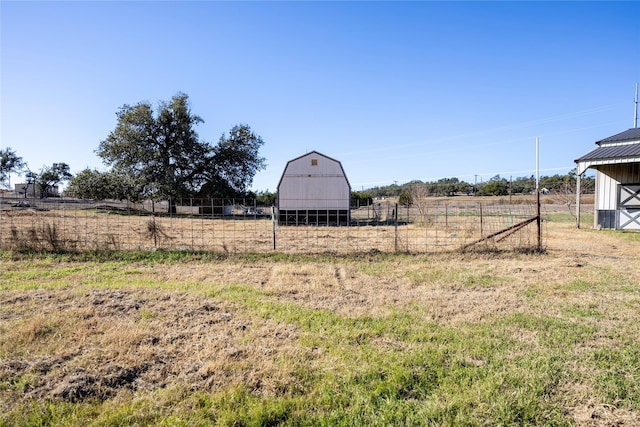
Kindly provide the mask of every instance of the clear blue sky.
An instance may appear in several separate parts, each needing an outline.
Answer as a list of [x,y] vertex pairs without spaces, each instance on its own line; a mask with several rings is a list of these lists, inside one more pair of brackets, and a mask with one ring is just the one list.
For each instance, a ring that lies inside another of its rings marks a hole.
[[235,124],[246,123],[266,141],[261,151],[269,166],[254,178],[253,189],[275,191],[286,162],[313,149],[341,161],[354,190],[414,180],[430,181],[452,176],[471,182],[496,176],[529,176],[535,173],[535,138],[540,137],[540,175],[565,173],[574,167],[573,160],[593,148],[595,141],[633,127],[635,83],[640,80],[640,2],[240,2],[90,1],[44,2],[0,1],[1,25],[1,148],[12,147],[34,171],[56,162],[67,162],[75,174],[87,167],[107,170],[94,151],[116,125],[116,112],[121,105],[147,101],[155,105],[182,91],[190,96],[192,110],[206,121],[196,129],[202,139],[214,143]]

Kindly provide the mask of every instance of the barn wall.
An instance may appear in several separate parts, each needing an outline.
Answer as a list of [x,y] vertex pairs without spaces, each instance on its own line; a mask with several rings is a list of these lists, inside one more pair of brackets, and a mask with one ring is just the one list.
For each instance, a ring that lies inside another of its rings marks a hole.
[[596,193],[595,206],[596,214],[594,220],[594,225],[604,228],[613,229],[618,228],[619,216],[618,207],[620,185],[640,184],[640,164],[634,163],[632,164],[616,164],[599,166],[596,171]]
[[350,191],[348,186],[343,178],[335,177],[325,177],[314,176],[310,177],[286,177],[282,181],[279,191],[279,209],[349,209],[349,195]]
[[596,209],[617,209],[618,195],[618,185],[636,184],[640,183],[640,164],[622,164],[618,165],[611,165],[599,166],[596,172],[596,192],[597,196],[596,203]]
[[[310,153],[288,163],[278,187],[278,209],[283,210],[324,210],[328,209],[337,210],[350,209],[350,187],[340,163],[332,159],[327,158],[317,153]],[[317,159],[317,165],[312,165],[312,159]]]

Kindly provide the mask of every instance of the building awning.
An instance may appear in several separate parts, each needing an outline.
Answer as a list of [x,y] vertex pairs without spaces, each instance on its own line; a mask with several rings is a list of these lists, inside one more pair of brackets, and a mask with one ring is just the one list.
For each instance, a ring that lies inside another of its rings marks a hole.
[[601,165],[635,163],[640,162],[640,128],[633,128],[628,130],[596,142],[598,147],[575,160],[577,167],[577,174],[583,174],[588,168]]

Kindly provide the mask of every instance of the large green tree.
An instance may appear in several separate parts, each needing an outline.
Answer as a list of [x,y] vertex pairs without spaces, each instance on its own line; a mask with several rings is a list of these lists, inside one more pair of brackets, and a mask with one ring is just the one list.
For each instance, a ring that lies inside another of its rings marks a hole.
[[4,185],[8,180],[10,173],[20,172],[26,166],[21,157],[16,154],[11,148],[8,147],[4,149],[0,149],[0,185]]
[[200,139],[194,127],[203,122],[203,118],[191,112],[188,95],[179,93],[168,102],[161,102],[156,114],[149,103],[142,102],[133,106],[125,105],[117,113],[117,126],[99,146],[97,153],[118,177],[124,177],[140,191],[139,197],[175,200],[194,196],[198,194],[210,196],[219,195],[234,197],[245,191],[252,182],[256,172],[264,167],[264,159],[258,156],[258,149],[264,142],[245,125],[233,127],[229,136],[223,135],[218,145],[214,146]]
[[139,184],[143,197],[160,198],[177,198],[189,195],[200,182],[202,169],[209,149],[208,145],[200,140],[193,127],[204,120],[191,112],[187,95],[178,94],[168,103],[161,102],[156,116],[150,103],[141,102],[133,106],[125,105],[117,112],[117,126],[99,146],[97,153],[106,164],[113,167],[114,172],[128,177]]

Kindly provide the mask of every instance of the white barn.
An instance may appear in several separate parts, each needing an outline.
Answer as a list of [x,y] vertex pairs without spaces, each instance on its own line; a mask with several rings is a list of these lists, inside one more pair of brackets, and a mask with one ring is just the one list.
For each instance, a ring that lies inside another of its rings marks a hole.
[[288,162],[280,179],[277,190],[278,222],[284,225],[348,225],[350,221],[350,199],[351,189],[348,179],[340,162],[316,151],[312,151]]
[[[577,206],[579,210],[580,196],[580,177],[590,168],[595,169],[595,186],[594,227],[599,228],[625,230],[640,230],[640,128],[632,128],[596,142],[597,148],[575,160],[577,171]],[[578,209],[577,222],[580,227],[580,217]]]

